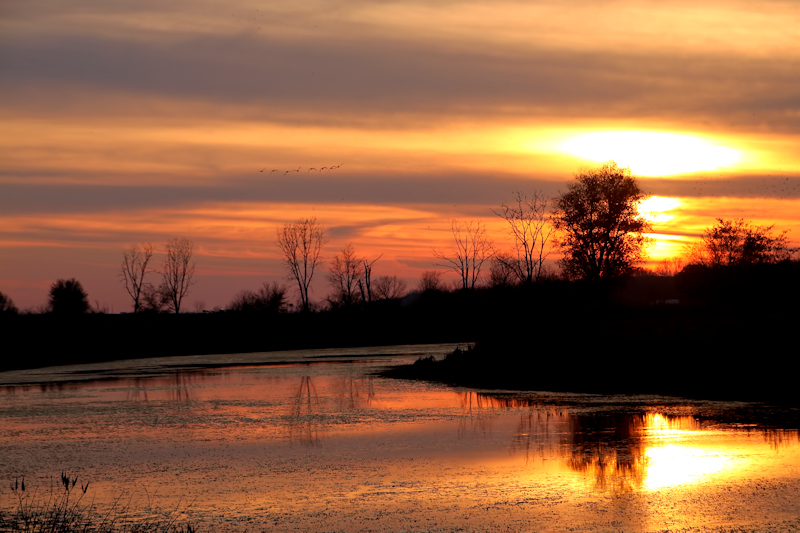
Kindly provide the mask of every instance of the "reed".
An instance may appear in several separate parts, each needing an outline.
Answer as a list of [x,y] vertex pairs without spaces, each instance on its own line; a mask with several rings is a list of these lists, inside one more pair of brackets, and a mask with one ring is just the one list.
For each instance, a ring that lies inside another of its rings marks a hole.
[[[16,497],[17,507],[9,511],[0,510],[0,531],[11,533],[198,533],[192,525],[179,523],[178,519],[179,513],[177,508],[171,511],[166,511],[154,507],[151,500],[145,518],[135,518],[129,502],[125,505],[121,504],[121,497],[117,498],[109,510],[101,510],[95,507],[93,503],[87,504],[83,502],[89,488],[89,482],[78,484],[78,477],[61,472],[60,483],[53,483],[47,492],[32,491],[27,489],[24,477],[17,477],[11,485],[11,490]],[[144,513],[135,513],[138,517]]]

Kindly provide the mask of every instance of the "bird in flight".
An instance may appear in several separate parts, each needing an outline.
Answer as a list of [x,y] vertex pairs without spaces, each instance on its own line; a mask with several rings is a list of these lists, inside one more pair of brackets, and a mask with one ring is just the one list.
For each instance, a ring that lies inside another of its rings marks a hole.
[[[307,173],[312,171],[321,172],[325,170],[331,171],[339,168],[344,165],[343,164],[328,166],[330,167],[320,167],[319,169],[315,167],[311,167],[307,168]],[[286,170],[282,172],[284,176],[288,175],[290,173],[295,172],[300,173],[302,167],[298,167],[297,169]],[[281,170],[277,169],[272,169],[269,173],[281,172]],[[266,166],[259,171],[262,173],[266,171]]]

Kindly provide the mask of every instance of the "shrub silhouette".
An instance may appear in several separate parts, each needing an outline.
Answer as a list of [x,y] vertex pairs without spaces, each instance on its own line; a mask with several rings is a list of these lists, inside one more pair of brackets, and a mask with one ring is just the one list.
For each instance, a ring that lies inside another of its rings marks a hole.
[[260,313],[276,314],[285,312],[286,308],[286,296],[287,288],[275,282],[271,284],[264,283],[258,291],[254,291],[244,290],[237,294],[229,305],[228,310],[237,312]]
[[90,308],[87,294],[84,290],[80,282],[73,278],[69,279],[59,279],[51,285],[49,296],[49,311],[55,314],[70,315],[83,314],[88,312]]
[[0,314],[16,314],[18,311],[11,298],[4,294],[5,293],[0,292]]

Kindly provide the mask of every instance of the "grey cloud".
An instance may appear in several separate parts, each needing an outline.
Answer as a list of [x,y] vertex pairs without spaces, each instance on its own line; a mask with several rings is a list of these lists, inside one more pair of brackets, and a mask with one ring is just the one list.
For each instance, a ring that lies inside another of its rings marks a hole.
[[391,126],[391,114],[420,113],[436,118],[445,115],[515,115],[520,119],[546,115],[622,118],[659,117],[706,118],[747,129],[800,131],[800,92],[800,62],[793,58],[772,59],[698,55],[687,57],[633,53],[587,53],[543,49],[523,51],[499,48],[484,50],[441,48],[430,42],[415,43],[360,38],[298,41],[242,34],[237,36],[194,36],[171,42],[126,40],[76,35],[34,35],[15,40],[0,59],[5,81],[0,83],[3,96],[15,102],[25,102],[24,87],[50,87],[55,97],[62,86],[81,86],[89,93],[106,91],[149,95],[181,101],[191,99],[235,105],[264,106],[264,114],[281,109],[287,120],[307,114],[385,114]]
[[[537,191],[552,197],[564,190],[571,176],[535,176],[526,178],[465,174],[423,177],[395,175],[392,180],[377,176],[318,177],[311,174],[298,179],[262,179],[230,178],[218,185],[166,186],[122,186],[59,184],[6,184],[0,198],[0,211],[7,215],[46,213],[83,213],[133,210],[141,208],[182,208],[208,202],[281,202],[319,204],[354,203],[386,205],[432,205],[443,206],[460,217],[480,217],[491,216],[490,208],[512,200],[514,191],[529,193]],[[641,178],[640,184],[647,193],[656,195],[694,197],[731,197],[800,199],[800,174],[771,176],[738,176],[727,178]],[[332,230],[339,236],[346,236],[363,228],[356,226],[342,226]]]
[[509,199],[513,191],[543,190],[547,194],[554,194],[558,184],[546,179],[539,180],[464,174],[432,177],[395,176],[390,180],[380,176],[344,176],[333,179],[327,176],[317,177],[312,174],[290,179],[281,177],[261,179],[229,178],[218,185],[166,186],[125,186],[58,184],[31,184],[17,183],[4,186],[4,194],[0,196],[0,210],[6,214],[47,213],[82,213],[132,209],[168,207],[178,208],[205,202],[249,202],[253,201],[318,203],[411,204],[451,204],[468,212],[474,211],[476,205],[498,204]]

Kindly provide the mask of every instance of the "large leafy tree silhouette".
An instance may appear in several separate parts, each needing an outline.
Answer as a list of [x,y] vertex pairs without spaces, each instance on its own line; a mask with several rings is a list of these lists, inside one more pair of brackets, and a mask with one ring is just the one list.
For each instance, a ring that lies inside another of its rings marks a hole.
[[649,230],[649,223],[639,212],[639,204],[648,197],[641,189],[628,168],[621,168],[613,161],[604,164],[596,169],[579,172],[568,186],[568,190],[557,198],[554,219],[556,227],[560,232],[560,244],[564,253],[561,263],[565,273],[570,278],[594,281],[611,279],[630,272],[642,258],[644,249],[648,242],[645,232]]

